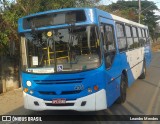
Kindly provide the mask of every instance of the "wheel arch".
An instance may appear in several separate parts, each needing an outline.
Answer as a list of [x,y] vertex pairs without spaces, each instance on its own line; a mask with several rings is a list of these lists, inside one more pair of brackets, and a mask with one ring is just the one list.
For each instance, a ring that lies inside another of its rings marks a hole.
[[128,88],[128,77],[127,70],[124,69],[122,72],[122,74],[125,76],[127,85]]

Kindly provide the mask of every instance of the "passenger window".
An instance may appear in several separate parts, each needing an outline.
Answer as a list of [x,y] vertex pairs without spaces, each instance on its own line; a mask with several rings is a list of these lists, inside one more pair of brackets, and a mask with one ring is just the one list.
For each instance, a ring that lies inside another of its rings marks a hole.
[[145,33],[146,31],[146,36],[148,39],[148,30],[146,28]]
[[137,48],[139,45],[138,37],[137,32],[137,28],[136,27],[132,27],[133,36],[134,42],[134,46],[133,44],[134,48]]
[[146,35],[146,44],[150,44],[150,39],[148,29],[145,29]]
[[138,36],[141,37],[142,37],[141,29],[139,27],[138,29]]
[[144,41],[143,36],[142,29],[140,28],[138,28],[138,32],[139,40],[139,46],[144,46],[145,40]]
[[117,35],[118,43],[119,51],[121,52],[126,50],[127,49],[127,45],[126,40],[124,29],[124,25],[122,24],[117,23],[116,25]]
[[142,29],[142,33],[143,41],[143,45],[141,46],[144,46],[146,41],[146,34],[144,29]]
[[142,36],[145,37],[146,37],[144,30],[143,28],[142,30]]
[[131,27],[126,25],[125,27],[126,31],[127,43],[127,48],[129,49],[133,49],[134,47],[134,45],[132,44],[134,44],[131,31]]

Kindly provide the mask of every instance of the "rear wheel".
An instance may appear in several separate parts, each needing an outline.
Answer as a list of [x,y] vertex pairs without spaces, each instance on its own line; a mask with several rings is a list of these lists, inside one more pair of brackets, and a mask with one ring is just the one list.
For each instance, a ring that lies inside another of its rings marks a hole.
[[146,75],[146,65],[144,60],[143,66],[142,73],[139,77],[139,79],[145,79]]
[[120,104],[124,103],[126,101],[127,87],[127,79],[126,78],[122,73],[121,77],[120,90],[120,95],[118,99],[117,98],[117,103]]

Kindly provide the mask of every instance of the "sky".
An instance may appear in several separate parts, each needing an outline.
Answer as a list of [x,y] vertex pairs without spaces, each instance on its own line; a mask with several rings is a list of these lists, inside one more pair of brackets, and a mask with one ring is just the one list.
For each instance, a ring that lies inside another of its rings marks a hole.
[[[101,4],[108,5],[112,3],[116,3],[118,1],[116,0],[101,0]],[[149,1],[153,1],[160,10],[160,0],[147,0]],[[160,11],[155,11],[156,16],[157,15],[160,15]],[[129,1],[129,0],[125,0],[128,1]],[[130,0],[131,1],[133,0]],[[138,2],[137,1],[137,3],[138,3]]]

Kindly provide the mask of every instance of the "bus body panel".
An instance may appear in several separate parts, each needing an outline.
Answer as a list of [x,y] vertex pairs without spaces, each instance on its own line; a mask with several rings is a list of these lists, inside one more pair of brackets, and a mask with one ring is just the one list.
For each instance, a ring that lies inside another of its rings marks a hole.
[[[43,99],[38,98],[24,92],[23,91],[24,103],[24,107],[27,109],[35,110],[39,111],[46,110],[68,110],[85,111],[94,111],[103,110],[107,108],[106,97],[106,93],[104,89],[101,90],[95,93],[88,95],[84,97],[78,98],[75,100],[68,100],[67,99],[66,104],[60,106],[58,105],[54,105],[53,106],[52,101],[48,101]],[[34,103],[36,102],[37,104]],[[83,104],[84,103],[86,104]]]
[[145,51],[144,55],[145,53],[145,59],[146,65],[148,68],[150,64],[152,59],[152,52],[151,48],[150,43],[147,43],[145,46],[145,50],[143,51]]
[[[53,74],[55,75],[49,74],[41,75],[22,73],[22,75],[23,87],[27,87],[26,83],[28,80],[34,83],[31,84],[33,84],[32,87],[29,87],[29,91],[31,89],[36,92],[33,95],[33,96],[45,99],[46,100],[51,100],[53,97],[54,95],[54,98],[65,98],[70,100],[85,96],[88,94],[88,91],[87,91],[89,87],[93,88],[96,85],[98,85],[99,89],[101,89],[105,87],[105,83],[100,83],[103,82],[104,82],[103,71],[102,72],[100,67],[99,69],[91,71],[92,72],[87,72],[72,74]],[[94,89],[92,93],[96,92],[94,91]]]
[[[87,72],[71,74],[54,74],[56,75],[48,74],[43,75],[31,74],[22,72],[22,82],[23,88],[27,87],[26,83],[24,82],[30,81],[32,82],[32,86],[28,88],[30,90],[28,91],[33,91],[33,95],[29,92],[27,93],[23,93],[24,95],[24,101],[25,105],[24,105],[26,109],[39,110],[67,110],[88,111],[93,111],[105,109],[107,108],[107,101],[106,90],[102,88],[107,87],[104,85],[106,85],[104,81],[104,73],[102,69],[103,67],[102,65],[101,68]],[[52,104],[52,100],[55,99],[62,99],[66,99],[66,103],[71,103],[75,105],[72,105],[56,106],[47,105],[47,102],[48,103]],[[98,92],[94,90],[93,86],[97,85],[99,89]],[[88,93],[88,88],[92,89],[92,93]],[[34,103],[36,101],[41,105],[37,106]],[[86,102],[85,106],[81,106],[82,102]]]
[[128,86],[130,87],[131,85],[134,81],[135,80],[139,77],[142,71],[143,66],[144,54],[144,47],[140,48],[126,52],[127,60],[128,65],[129,63],[129,67],[127,68],[128,72],[130,70],[132,73],[132,77],[130,72],[130,75],[128,77]]

